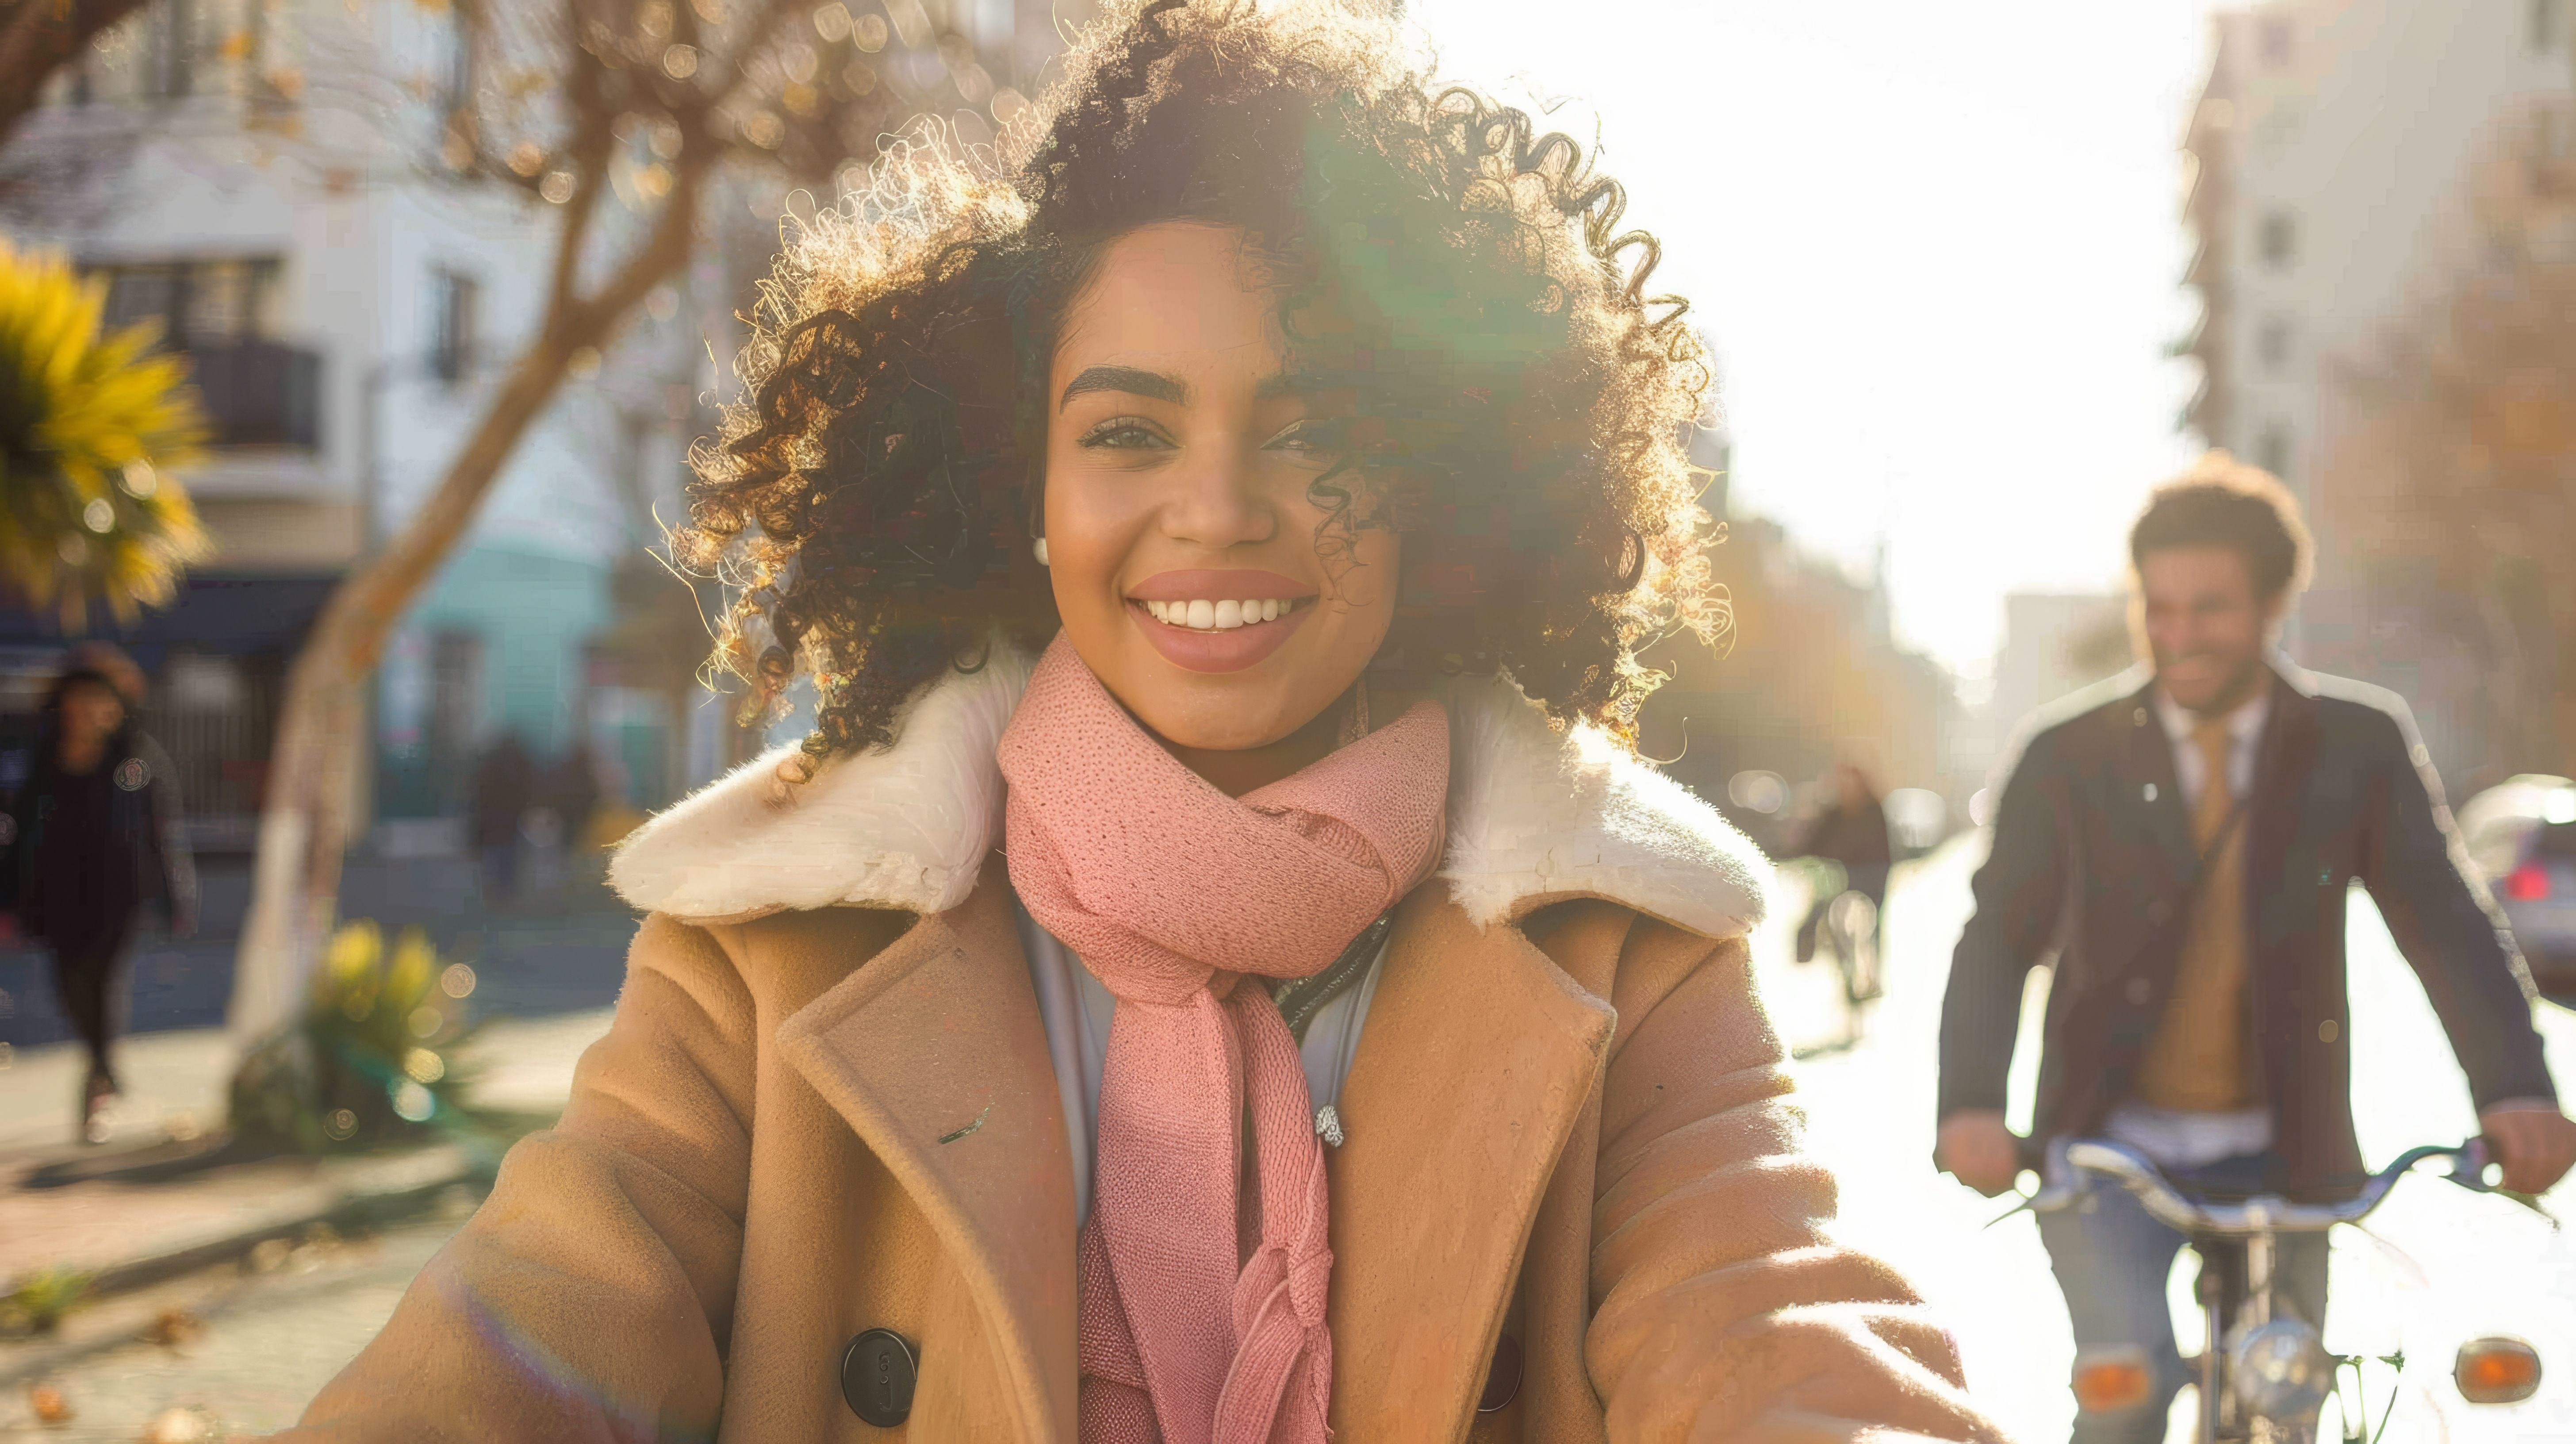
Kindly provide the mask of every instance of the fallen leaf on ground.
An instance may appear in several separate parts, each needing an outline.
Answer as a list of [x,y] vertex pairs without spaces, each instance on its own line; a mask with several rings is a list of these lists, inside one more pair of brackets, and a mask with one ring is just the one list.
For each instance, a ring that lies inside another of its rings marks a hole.
[[203,1337],[206,1327],[203,1320],[183,1308],[168,1308],[160,1311],[143,1332],[145,1341],[176,1349]]
[[28,1395],[31,1406],[38,1422],[48,1425],[59,1425],[70,1421],[75,1415],[62,1391],[52,1386],[38,1385],[30,1388]]

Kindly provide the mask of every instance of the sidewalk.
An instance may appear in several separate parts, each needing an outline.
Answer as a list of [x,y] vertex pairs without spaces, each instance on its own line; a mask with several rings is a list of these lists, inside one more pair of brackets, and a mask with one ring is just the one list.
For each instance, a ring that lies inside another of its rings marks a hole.
[[[120,1068],[127,1086],[109,1142],[93,1149],[71,1142],[74,1100],[84,1063],[75,1044],[17,1048],[0,1071],[0,1291],[33,1272],[64,1268],[93,1275],[106,1293],[247,1253],[264,1239],[293,1236],[317,1222],[339,1219],[379,1222],[428,1205],[445,1189],[486,1178],[495,1160],[454,1143],[376,1154],[205,1164],[221,1119],[233,1048],[220,1029],[148,1034],[120,1045]],[[497,1020],[474,1050],[487,1069],[476,1100],[510,1111],[550,1114],[561,1110],[579,1053],[607,1027],[610,1009],[599,1008],[541,1018]]]
[[[530,1017],[596,1007],[614,1001],[637,918],[592,871],[549,876],[503,905],[485,903],[470,864],[459,859],[414,859],[395,863],[352,856],[344,874],[338,912],[343,919],[373,919],[391,935],[409,927],[422,927],[444,960],[469,962],[481,980],[474,1002],[480,1015]],[[182,940],[149,933],[137,938],[127,975],[126,1032],[141,1035],[218,1027],[224,1022],[238,935],[249,900],[250,879],[243,859],[210,859],[201,871],[202,904],[197,936]],[[45,953],[21,940],[0,940],[0,1042],[23,1051],[67,1040],[73,1033],[59,1009]]]

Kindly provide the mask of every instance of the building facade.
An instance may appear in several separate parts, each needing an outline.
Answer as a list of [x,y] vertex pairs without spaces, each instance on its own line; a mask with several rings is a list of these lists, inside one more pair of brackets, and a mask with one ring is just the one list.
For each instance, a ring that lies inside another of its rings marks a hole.
[[[110,324],[150,321],[186,357],[216,435],[208,460],[185,479],[217,548],[176,605],[116,634],[156,681],[150,722],[179,760],[199,842],[217,851],[251,845],[284,669],[334,583],[402,527],[434,490],[545,307],[556,211],[519,190],[461,177],[439,162],[439,139],[471,70],[449,6],[312,0],[155,0],[51,79],[45,101],[0,151],[0,225],[21,243],[61,250],[105,285]],[[702,254],[631,319],[607,354],[580,357],[553,406],[523,437],[463,541],[390,639],[373,690],[373,761],[356,780],[374,844],[395,852],[443,851],[458,844],[475,761],[507,734],[543,764],[586,744],[611,801],[648,809],[709,778],[760,741],[698,677],[714,589],[675,578],[651,553],[686,515],[687,450],[734,392],[740,321],[778,243],[780,215],[814,198],[755,168],[723,174],[708,202]],[[962,137],[987,139],[1060,48],[1054,8],[1027,0],[896,1],[795,11],[822,34],[877,36],[868,82],[949,118]],[[68,640],[47,619],[0,615],[0,703],[22,706]],[[598,221],[611,241],[646,202],[622,185]],[[862,180],[874,134],[856,137],[845,180]]]
[[2179,349],[2199,360],[2203,382],[2180,421],[2189,431],[2278,475],[2300,499],[2319,547],[2316,582],[2293,622],[2291,649],[2307,664],[2388,685],[2412,701],[2436,763],[2459,791],[2550,761],[2546,720],[2499,717],[2500,698],[2533,692],[2516,657],[2559,647],[2519,635],[2550,620],[2517,567],[2486,565],[2513,547],[2463,534],[2482,463],[2471,457],[2434,459],[2431,505],[2405,512],[2372,456],[2392,409],[2434,400],[2409,359],[2466,282],[2493,269],[2503,238],[2482,195],[2497,164],[2565,154],[2576,82],[2576,2],[2552,0],[2275,0],[2215,16],[2211,70],[2186,122],[2183,216],[2197,243],[2184,283],[2199,294],[2203,315]]

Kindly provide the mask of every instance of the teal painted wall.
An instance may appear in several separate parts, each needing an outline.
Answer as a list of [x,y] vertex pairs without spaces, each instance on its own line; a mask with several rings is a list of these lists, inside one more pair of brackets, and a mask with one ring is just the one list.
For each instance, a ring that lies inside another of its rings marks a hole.
[[[482,639],[482,732],[488,740],[514,730],[542,767],[570,745],[577,697],[584,684],[582,646],[610,622],[609,570],[598,563],[484,542],[454,557],[406,621],[405,628],[425,635],[461,631]],[[433,777],[417,747],[379,746],[379,814],[391,817],[432,815],[453,809],[464,797],[465,777]],[[390,721],[379,710],[380,733]]]

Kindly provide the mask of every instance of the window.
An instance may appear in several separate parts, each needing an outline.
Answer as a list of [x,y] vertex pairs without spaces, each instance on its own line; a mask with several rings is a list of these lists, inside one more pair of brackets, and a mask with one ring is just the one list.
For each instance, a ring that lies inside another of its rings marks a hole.
[[2269,68],[2283,68],[2289,65],[2293,52],[2294,29],[2290,18],[2277,16],[2262,19],[2259,29],[2259,48],[2262,61]]
[[273,257],[117,265],[91,268],[91,273],[109,283],[103,322],[111,330],[146,321],[158,323],[165,346],[178,350],[214,350],[272,337],[276,329],[279,263]]
[[170,98],[183,97],[191,93],[194,67],[194,6],[187,0],[164,0],[152,10],[151,35],[145,64],[149,67],[144,79],[144,93],[155,97]]
[[238,344],[260,332],[258,311],[266,285],[253,263],[232,261],[196,265],[189,272],[180,332],[197,345]]
[[2561,44],[2562,12],[2562,0],[2529,0],[2528,15],[2528,42],[2532,52],[2545,54],[2556,49]]
[[2293,262],[2296,250],[2296,232],[2295,219],[2288,211],[2272,211],[2262,216],[2258,228],[2258,251],[2264,263],[2276,269],[2286,268]]
[[184,267],[176,265],[145,265],[114,268],[104,271],[109,284],[103,320],[106,330],[121,330],[138,322],[153,321],[160,323],[164,340],[177,345],[176,321],[180,313],[178,298],[182,294]]
[[278,0],[145,0],[111,7],[123,16],[68,58],[49,90],[57,99],[74,105],[239,94],[245,83],[257,87],[269,8]]
[[2291,323],[2284,319],[2274,318],[2261,323],[2256,336],[2256,358],[2265,372],[2278,375],[2290,364],[2293,344]]
[[476,344],[476,307],[478,284],[472,277],[443,269],[433,273],[430,369],[439,380],[452,384],[464,380],[472,368]]

